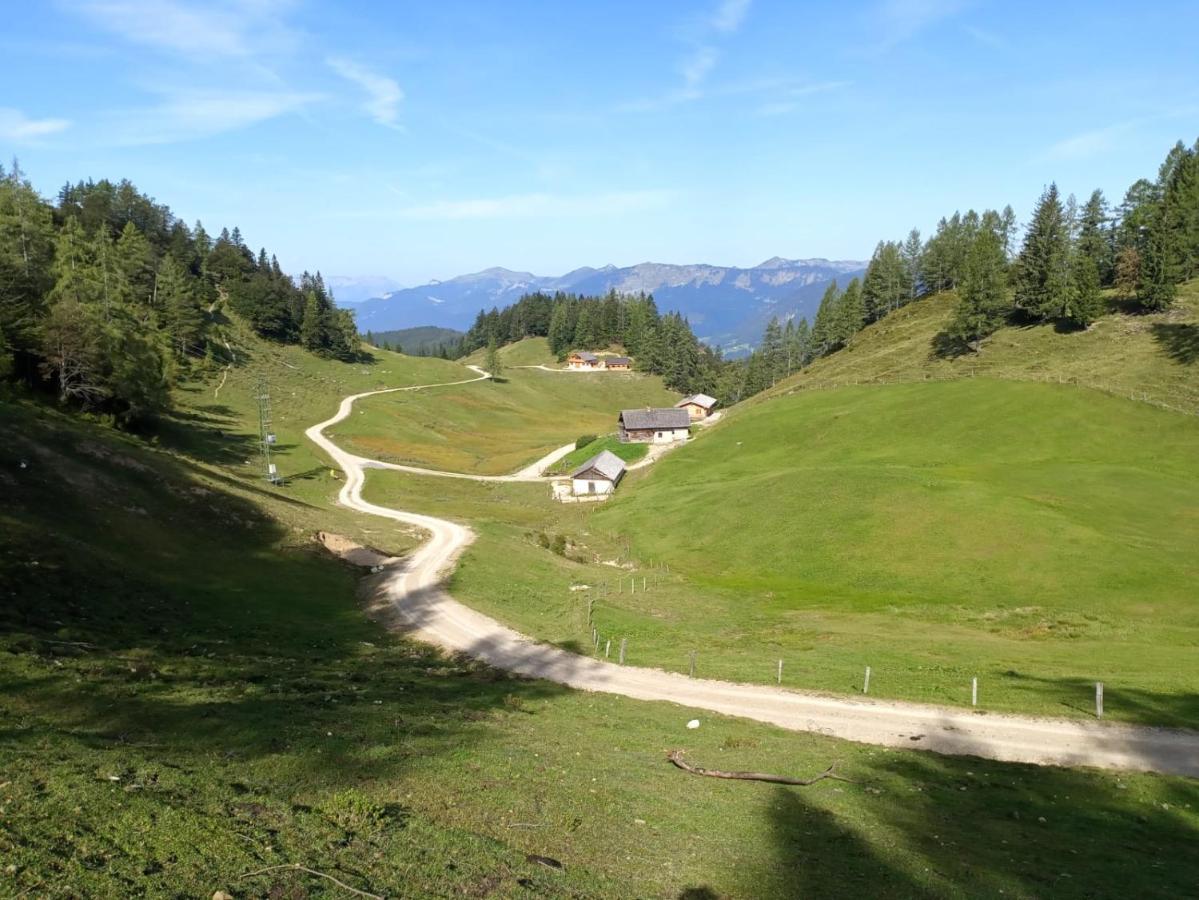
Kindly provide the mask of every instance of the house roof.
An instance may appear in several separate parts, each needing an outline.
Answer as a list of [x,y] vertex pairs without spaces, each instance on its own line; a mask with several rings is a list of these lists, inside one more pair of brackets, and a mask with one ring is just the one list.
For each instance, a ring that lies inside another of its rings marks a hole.
[[605,363],[608,365],[631,365],[632,360],[628,357],[620,356],[606,358]]
[[576,478],[592,470],[610,481],[617,482],[625,472],[625,464],[620,458],[610,451],[604,450],[584,463],[570,474],[572,478]]
[[693,404],[707,410],[711,409],[719,402],[714,398],[703,393],[692,395],[683,399],[676,404],[676,408],[681,408],[685,406]]
[[635,409],[623,410],[619,416],[626,429],[640,430],[675,429],[690,428],[690,418],[686,410],[678,408],[659,408],[657,409]]
[[572,357],[576,357],[588,362],[597,361],[598,357],[594,354],[584,351],[576,351],[571,354]]

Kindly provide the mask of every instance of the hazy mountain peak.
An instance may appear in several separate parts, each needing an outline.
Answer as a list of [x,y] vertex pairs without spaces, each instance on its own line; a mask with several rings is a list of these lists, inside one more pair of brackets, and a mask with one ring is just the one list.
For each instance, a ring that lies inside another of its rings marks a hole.
[[697,264],[680,265],[645,261],[625,268],[609,264],[599,268],[584,266],[558,276],[541,276],[497,266],[443,281],[397,291],[357,306],[358,327],[377,331],[428,325],[467,329],[480,310],[507,305],[524,293],[536,291],[601,295],[613,290],[622,294],[652,293],[661,311],[676,310],[686,316],[702,339],[726,346],[757,342],[769,316],[813,318],[820,298],[828,282],[864,271],[865,262],[818,259],[791,260],[776,256],[750,268]]

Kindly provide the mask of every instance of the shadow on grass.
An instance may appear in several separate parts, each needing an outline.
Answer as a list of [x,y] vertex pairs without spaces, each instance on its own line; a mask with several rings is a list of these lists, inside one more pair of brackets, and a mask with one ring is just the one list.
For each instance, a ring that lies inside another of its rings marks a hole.
[[[1175,728],[1199,729],[1199,694],[1183,692],[1169,694],[1122,686],[1115,682],[1104,682],[1104,709],[1109,718],[1114,712],[1120,721]],[[1094,716],[1096,711],[1095,703],[1096,681],[1077,677],[1044,677],[1009,670],[1002,677],[1008,684],[1021,688],[1025,687],[1040,698],[1056,702],[1064,708]]]
[[1155,323],[1150,327],[1154,339],[1174,361],[1186,365],[1191,365],[1199,361],[1199,325],[1191,323],[1184,324],[1174,323]]
[[510,677],[484,666],[390,637],[365,618],[354,600],[357,572],[311,548],[245,498],[196,478],[182,462],[142,452],[130,441],[93,434],[68,423],[16,416],[0,425],[0,473],[7,489],[0,524],[0,613],[0,693],[21,718],[0,717],[0,747],[33,749],[47,740],[99,753],[151,748],[154,757],[198,769],[217,757],[244,762],[284,753],[290,769],[328,789],[401,774],[412,754],[402,748],[413,734],[437,737],[420,752],[456,749],[483,733],[491,712],[562,692],[555,684]]

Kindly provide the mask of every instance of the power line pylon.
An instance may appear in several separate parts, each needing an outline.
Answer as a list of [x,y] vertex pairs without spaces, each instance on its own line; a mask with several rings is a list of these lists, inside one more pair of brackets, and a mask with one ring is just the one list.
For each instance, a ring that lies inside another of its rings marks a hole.
[[271,448],[276,442],[276,436],[273,430],[271,405],[268,380],[264,377],[259,377],[256,386],[256,397],[258,405],[260,425],[260,451],[266,479],[272,484],[278,484],[280,479],[277,473],[277,467],[271,460]]

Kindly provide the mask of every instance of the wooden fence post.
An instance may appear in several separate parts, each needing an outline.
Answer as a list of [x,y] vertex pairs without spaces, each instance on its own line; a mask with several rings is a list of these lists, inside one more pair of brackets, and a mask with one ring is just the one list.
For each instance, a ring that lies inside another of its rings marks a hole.
[[863,690],[863,694],[868,694],[871,672],[870,666],[866,666],[865,670]]
[[978,680],[975,676],[972,680],[972,706],[978,706]]
[[1095,687],[1095,694],[1096,712],[1097,718],[1103,718],[1104,694],[1104,686],[1102,682],[1096,682]]
[[777,683],[781,686],[781,682],[783,667],[783,660],[779,658],[777,666]]
[[627,642],[627,638],[622,638],[619,651],[619,663],[623,665],[625,661],[626,648]]
[[693,650],[689,653],[690,662],[689,667],[689,677],[695,678],[696,664],[696,657],[697,651]]
[[605,658],[609,658],[610,656],[611,643],[611,639],[607,639],[605,646]]

